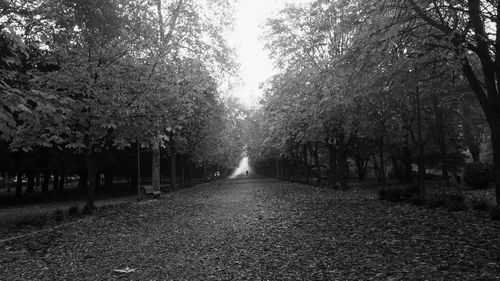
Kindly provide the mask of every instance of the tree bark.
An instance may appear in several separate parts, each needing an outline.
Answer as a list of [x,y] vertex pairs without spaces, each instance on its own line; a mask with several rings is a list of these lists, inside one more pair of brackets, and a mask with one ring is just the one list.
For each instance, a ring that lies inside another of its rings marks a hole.
[[188,184],[189,186],[193,185],[194,179],[194,166],[193,162],[189,161],[188,168],[188,174],[189,180]]
[[104,173],[104,187],[107,188],[111,188],[113,186],[114,178],[113,173],[109,171],[108,171]]
[[170,170],[171,184],[171,188],[174,190],[176,190],[176,153],[174,145],[173,146],[173,142],[170,146]]
[[308,161],[308,152],[307,145],[303,145],[303,152],[304,170],[305,183],[310,183],[310,177],[311,177],[310,173],[310,169]]
[[424,201],[425,199],[425,184],[424,180],[425,174],[424,151],[425,145],[422,134],[422,122],[421,111],[420,90],[417,84],[416,93],[416,112],[417,118],[418,140],[418,179],[419,195],[421,200]]
[[53,189],[53,190],[55,194],[58,190],[59,184],[59,174],[55,173],[54,172]]
[[327,144],[327,146],[329,154],[329,161],[328,182],[328,187],[332,188],[336,188],[337,175],[338,171],[337,162],[337,150],[335,146],[331,144]]
[[185,182],[185,172],[186,166],[184,162],[181,167],[180,184],[182,188],[185,188],[186,187]]
[[373,165],[375,173],[377,177],[377,181],[380,182],[382,181],[381,176],[381,174],[377,159],[377,156],[375,155],[373,155]]
[[26,192],[29,193],[33,193],[34,191],[35,174],[32,172],[28,172],[27,178],[28,176],[27,187]]
[[160,144],[159,139],[155,139],[153,142],[152,147],[152,184],[153,190],[158,191],[160,191]]
[[341,187],[343,189],[347,189],[348,185],[348,170],[349,170],[347,158],[347,149],[343,148],[344,149],[339,149],[338,158],[338,163],[339,175]]
[[497,204],[500,204],[500,108],[499,108],[495,115],[491,118],[494,124],[490,125],[491,130],[491,134],[493,154],[493,178],[495,186],[496,196],[496,200]]
[[3,180],[5,189],[7,189],[7,191],[10,195],[10,189],[9,176],[8,172],[4,171],[3,174]]
[[60,177],[58,189],[58,192],[62,193],[64,191],[65,179],[65,174],[61,174]]
[[91,213],[94,211],[95,207],[95,192],[97,179],[98,167],[91,155],[87,155],[87,157],[86,161],[88,174],[89,178],[89,182],[87,196],[87,202],[86,206],[87,212]]
[[364,180],[366,176],[367,168],[370,156],[366,157],[362,157],[362,156],[358,154],[353,156],[356,164],[356,166],[358,173],[358,180],[362,181]]
[[22,173],[18,172],[17,173],[16,190],[16,197],[17,199],[21,199],[22,197]]
[[46,195],[47,193],[48,195],[49,185],[50,177],[50,173],[46,172],[44,172],[43,175],[42,189],[42,193]]
[[316,176],[317,180],[316,181],[316,185],[320,186],[321,184],[321,167],[319,157],[319,147],[317,142],[315,142],[314,145],[311,146],[311,152],[313,156],[314,161],[316,170]]
[[379,171],[380,181],[382,185],[382,189],[385,189],[386,187],[386,174],[385,155],[385,145],[384,136],[381,136],[380,138],[379,149],[379,161],[380,159]]
[[79,182],[78,187],[81,188],[87,188],[88,182],[88,171],[81,171],[79,175]]
[[479,163],[480,161],[480,146],[475,144],[470,144],[469,146],[468,144],[470,155],[471,153],[472,158],[474,163]]
[[413,181],[413,177],[412,160],[412,156],[411,152],[409,148],[409,144],[408,134],[406,137],[405,147],[404,145],[403,149],[403,153],[404,173],[404,181],[408,183]]

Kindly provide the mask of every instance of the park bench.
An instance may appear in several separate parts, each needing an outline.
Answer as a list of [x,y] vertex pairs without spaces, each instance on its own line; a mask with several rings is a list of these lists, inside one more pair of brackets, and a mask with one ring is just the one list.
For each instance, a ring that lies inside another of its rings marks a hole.
[[155,191],[152,186],[148,185],[146,186],[142,186],[141,188],[147,196],[148,195],[152,195],[154,199],[160,197],[161,193],[161,191]]

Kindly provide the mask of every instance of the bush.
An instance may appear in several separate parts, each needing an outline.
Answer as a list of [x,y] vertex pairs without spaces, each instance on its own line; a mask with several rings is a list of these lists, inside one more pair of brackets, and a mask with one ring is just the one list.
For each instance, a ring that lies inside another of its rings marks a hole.
[[53,215],[53,219],[57,222],[61,222],[64,221],[65,215],[64,216],[64,211],[61,209],[59,209],[55,211]]
[[492,178],[492,169],[491,165],[484,163],[469,163],[465,165],[464,180],[467,185],[475,189],[484,189],[489,187],[489,184]]
[[450,211],[462,211],[467,209],[464,196],[460,193],[437,192],[432,194],[427,198],[426,202],[426,206],[430,208],[438,208],[440,207],[448,209]]
[[435,192],[428,196],[426,200],[426,206],[430,208],[433,208],[446,207],[447,203],[446,194],[443,192]]
[[78,206],[71,206],[68,210],[68,214],[71,216],[75,216],[79,214],[79,210]]
[[402,202],[408,202],[415,201],[415,198],[418,197],[418,193],[419,195],[418,189],[415,185],[411,185],[411,186],[402,187],[400,186],[396,186],[388,187],[385,189],[380,191],[379,194],[380,199],[385,200],[391,202],[399,203]]
[[94,208],[90,208],[86,205],[85,205],[82,211],[82,215],[86,216],[87,215],[92,215],[94,211]]
[[499,205],[492,207],[490,212],[491,218],[492,220],[499,221],[500,219],[500,205]]
[[449,193],[447,197],[447,206],[446,206],[448,210],[453,212],[456,211],[463,211],[467,209],[467,207],[465,203],[465,199],[462,193]]
[[42,227],[46,225],[48,220],[46,213],[45,215],[39,215],[31,217],[24,218],[24,219],[16,223],[17,227]]
[[472,208],[475,210],[482,211],[486,212],[487,211],[492,207],[490,203],[487,199],[483,198],[472,198],[471,201]]

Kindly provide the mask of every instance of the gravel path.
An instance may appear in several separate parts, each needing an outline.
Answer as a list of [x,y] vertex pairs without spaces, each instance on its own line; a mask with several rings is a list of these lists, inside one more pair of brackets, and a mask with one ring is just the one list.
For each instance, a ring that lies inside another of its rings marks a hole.
[[242,178],[208,184],[163,195],[161,199],[123,206],[98,212],[95,216],[28,238],[0,246],[0,280],[500,280],[499,246],[500,242],[500,224],[470,213],[452,213],[442,210],[428,210],[413,206],[393,204],[379,201],[372,192],[329,190],[257,178]]

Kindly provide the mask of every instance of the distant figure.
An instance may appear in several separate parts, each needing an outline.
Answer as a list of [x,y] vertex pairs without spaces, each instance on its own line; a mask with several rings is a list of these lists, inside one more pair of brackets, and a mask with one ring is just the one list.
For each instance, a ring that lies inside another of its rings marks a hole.
[[246,172],[246,176],[248,176],[248,169]]

